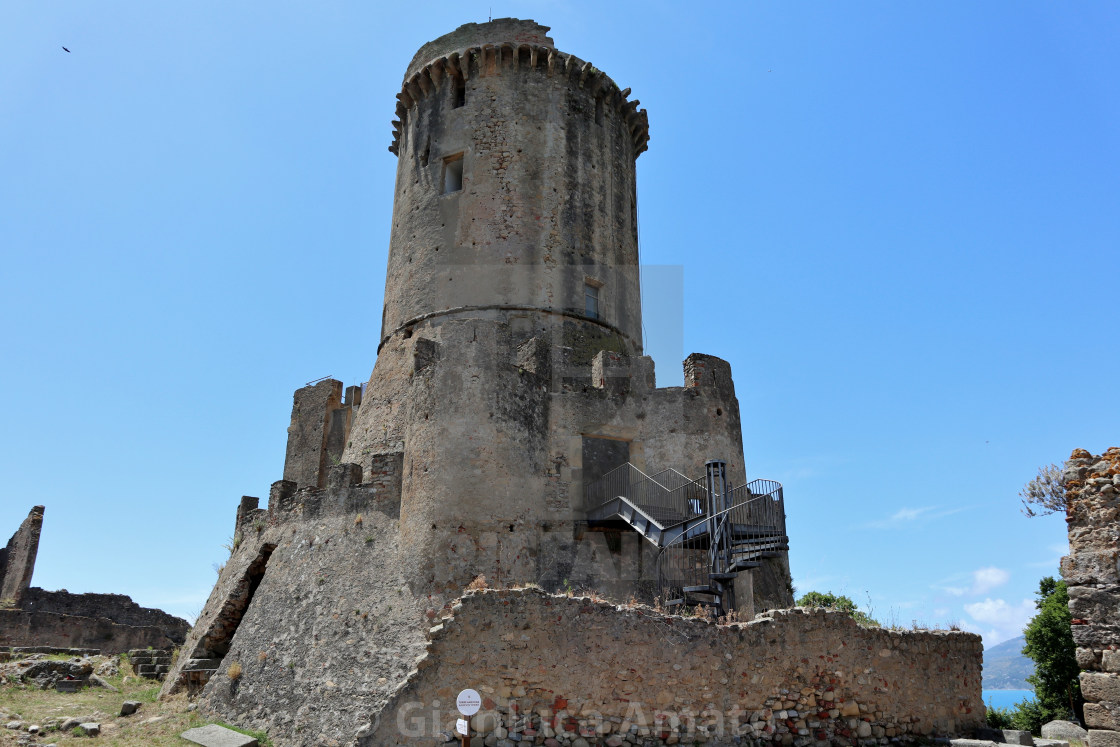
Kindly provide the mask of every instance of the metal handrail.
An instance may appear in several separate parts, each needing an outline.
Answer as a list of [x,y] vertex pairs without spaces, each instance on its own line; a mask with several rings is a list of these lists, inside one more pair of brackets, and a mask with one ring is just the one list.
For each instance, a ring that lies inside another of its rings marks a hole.
[[585,489],[587,509],[595,509],[621,496],[643,510],[662,526],[668,526],[702,514],[706,511],[708,492],[703,480],[694,480],[671,468],[648,475],[628,462],[608,472],[599,479],[587,485]]
[[[660,599],[667,601],[684,597],[684,588],[708,588],[711,574],[731,572],[736,562],[742,560],[757,560],[764,552],[780,549],[785,543],[785,525],[784,500],[780,483],[768,480],[757,480],[730,491],[732,506],[713,515],[716,531],[699,534],[683,533],[659,551],[657,563]],[[762,495],[756,491],[768,488]]]

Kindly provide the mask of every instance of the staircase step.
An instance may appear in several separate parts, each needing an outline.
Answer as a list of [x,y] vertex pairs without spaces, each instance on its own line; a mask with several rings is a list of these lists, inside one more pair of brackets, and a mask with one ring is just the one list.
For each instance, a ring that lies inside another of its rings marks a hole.
[[683,587],[682,591],[687,594],[692,593],[717,594],[717,591],[708,585],[700,585],[698,586],[691,586]]
[[761,566],[760,562],[753,560],[738,560],[733,563],[731,567],[741,571],[756,568]]
[[727,581],[734,580],[738,576],[738,572],[727,572],[723,573],[710,573],[708,578],[720,581]]
[[714,607],[721,607],[721,602],[717,599],[708,599],[696,598],[688,600],[688,603],[692,605],[702,605]]

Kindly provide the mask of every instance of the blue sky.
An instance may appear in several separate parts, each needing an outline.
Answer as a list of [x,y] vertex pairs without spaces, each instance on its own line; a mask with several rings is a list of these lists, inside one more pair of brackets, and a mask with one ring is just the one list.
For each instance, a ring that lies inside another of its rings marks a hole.
[[[483,3],[6,3],[0,6],[0,313],[3,331],[0,531],[8,535],[35,503],[48,506],[34,582],[44,588],[127,593],[141,603],[191,617],[208,595],[240,494],[263,495],[281,474],[292,390],[322,375],[362,383],[376,357],[395,166],[389,124],[404,68],[419,45],[465,22],[515,15],[549,25],[559,48],[596,63],[649,109],[652,143],[638,163],[642,254],[664,283],[647,277],[648,322],[662,385],[680,382],[680,354],[704,352],[727,358],[735,370],[749,473],[785,483],[795,587],[847,594],[885,623],[961,624],[995,643],[1015,635],[1031,612],[1033,591],[1066,550],[1062,518],[1027,519],[1018,513],[1017,490],[1044,464],[1118,444],[1117,270],[1120,244],[1120,7],[1106,2],[1016,2]],[[672,284],[683,275],[683,304]]]

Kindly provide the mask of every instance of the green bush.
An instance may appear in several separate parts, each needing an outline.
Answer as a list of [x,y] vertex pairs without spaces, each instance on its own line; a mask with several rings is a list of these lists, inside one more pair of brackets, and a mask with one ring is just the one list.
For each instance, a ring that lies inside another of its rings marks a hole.
[[1051,713],[1038,700],[1029,700],[1018,703],[1012,714],[1012,728],[1030,731],[1032,735],[1041,736],[1041,726],[1049,721],[1054,720]]
[[1008,729],[1012,728],[1014,712],[1011,708],[999,708],[988,706],[986,710],[986,722],[988,727],[996,729]]
[[[1065,581],[1046,576],[1040,581],[1036,604],[1038,612],[1024,630],[1026,644],[1022,653],[1035,661],[1035,672],[1026,678],[1036,693],[1037,706],[1032,709],[1019,708],[1025,723],[1041,719],[1039,725],[1055,719],[1071,719],[1083,722],[1083,700],[1079,684],[1079,669],[1076,659],[1071,627],[1071,615],[1068,608],[1069,599]],[[1037,728],[1032,728],[1032,733],[1039,734]]]

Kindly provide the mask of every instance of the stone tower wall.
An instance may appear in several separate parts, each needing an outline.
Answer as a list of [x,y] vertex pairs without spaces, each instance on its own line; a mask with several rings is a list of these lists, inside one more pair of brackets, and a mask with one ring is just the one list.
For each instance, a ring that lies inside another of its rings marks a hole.
[[1070,554],[1062,560],[1062,575],[1067,582],[1073,635],[1078,663],[1082,670],[1080,677],[1082,693],[1085,699],[1084,714],[1091,747],[1120,747],[1120,616],[1115,611],[1120,608],[1120,448],[1112,447],[1102,455],[1093,455],[1082,449],[1075,450],[1066,464],[1063,476],[1067,493]]
[[[627,353],[641,352],[641,317],[637,245],[635,160],[648,139],[646,117],[606,75],[580,59],[554,50],[543,28],[531,22],[506,21],[463,29],[426,45],[419,55],[434,55],[422,64],[415,60],[399,98],[397,131],[390,149],[399,156],[381,338],[383,346],[394,335],[407,335],[432,316],[524,318],[532,334],[541,334],[560,323],[577,324],[589,333],[620,337]],[[599,314],[586,314],[585,293],[589,282],[599,296]],[[461,171],[461,188],[448,186],[448,173]]]

